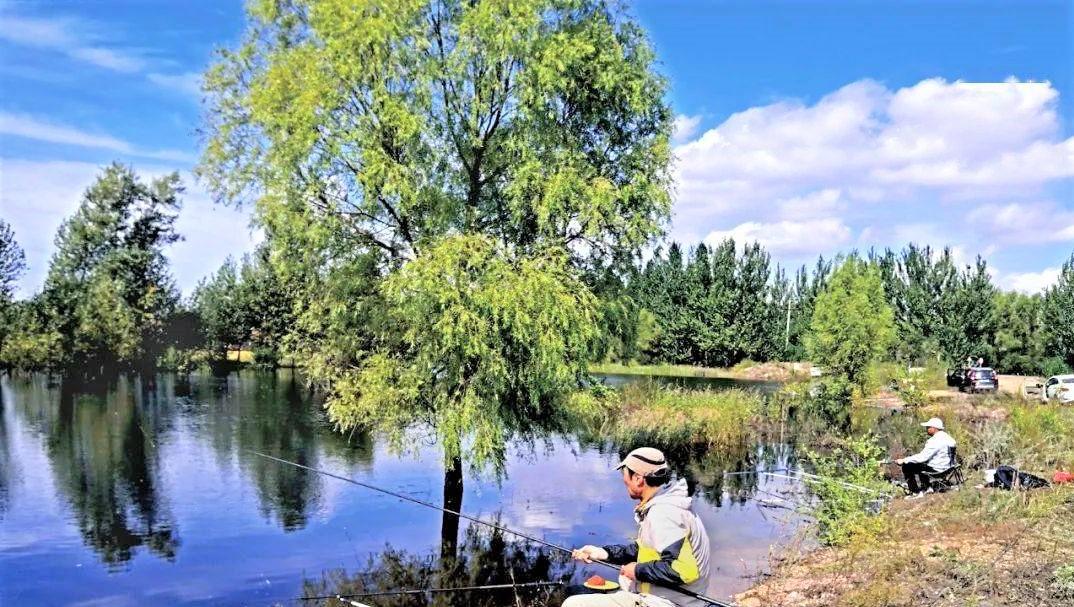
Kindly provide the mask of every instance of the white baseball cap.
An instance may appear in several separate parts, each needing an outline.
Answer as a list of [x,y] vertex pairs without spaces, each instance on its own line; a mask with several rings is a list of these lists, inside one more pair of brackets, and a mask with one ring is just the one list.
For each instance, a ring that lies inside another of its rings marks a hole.
[[944,424],[941,419],[934,417],[919,425],[926,427],[932,427],[936,428],[940,430],[944,430]]

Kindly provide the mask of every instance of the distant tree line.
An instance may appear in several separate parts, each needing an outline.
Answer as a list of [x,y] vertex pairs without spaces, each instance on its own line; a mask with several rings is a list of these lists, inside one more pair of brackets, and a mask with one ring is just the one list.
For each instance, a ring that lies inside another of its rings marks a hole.
[[[819,258],[811,268],[801,267],[790,277],[757,243],[738,248],[733,240],[727,240],[713,247],[701,244],[686,251],[677,242],[656,252],[642,267],[618,280],[594,279],[605,296],[605,344],[597,356],[609,360],[728,366],[744,361],[803,360],[810,354],[807,347],[817,299],[828,288],[833,272],[847,260]],[[937,250],[912,244],[902,250],[852,254],[876,273],[882,287],[883,300],[892,311],[895,333],[884,355],[891,359],[918,365],[931,360],[953,365],[971,356],[1010,373],[1056,373],[1074,364],[1074,255],[1064,264],[1058,282],[1043,293],[1031,295],[999,290],[993,283],[986,262],[980,258],[960,268],[949,249]]]

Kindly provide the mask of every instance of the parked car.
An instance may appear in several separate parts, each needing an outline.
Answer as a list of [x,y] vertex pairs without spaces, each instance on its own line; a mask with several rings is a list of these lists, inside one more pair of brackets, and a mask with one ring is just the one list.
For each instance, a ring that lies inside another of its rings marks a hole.
[[1041,392],[1041,398],[1043,401],[1056,400],[1061,404],[1074,404],[1074,374],[1066,374],[1049,377],[1044,383]]
[[972,393],[987,392],[994,393],[998,391],[999,385],[999,381],[996,373],[992,368],[984,367],[972,367],[965,370],[961,383],[959,386],[960,390]]

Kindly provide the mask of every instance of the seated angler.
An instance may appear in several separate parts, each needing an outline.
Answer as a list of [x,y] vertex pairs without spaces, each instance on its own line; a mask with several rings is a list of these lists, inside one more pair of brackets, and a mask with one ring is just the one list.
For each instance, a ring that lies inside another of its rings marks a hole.
[[941,473],[956,465],[951,456],[956,444],[955,440],[945,432],[942,420],[934,417],[919,425],[926,428],[929,437],[922,449],[919,453],[894,461],[900,465],[910,493],[909,499],[920,497],[930,488],[930,481],[927,473]]
[[635,508],[635,519],[639,526],[636,543],[623,545],[585,546],[573,552],[574,559],[586,562],[596,559],[620,565],[620,591],[609,594],[583,594],[570,597],[563,603],[563,607],[699,607],[708,605],[706,601],[673,590],[679,586],[695,593],[705,593],[709,578],[709,538],[701,521],[692,510],[685,479],[671,482],[669,469],[662,451],[646,447],[633,450],[618,466],[629,497],[640,502]]

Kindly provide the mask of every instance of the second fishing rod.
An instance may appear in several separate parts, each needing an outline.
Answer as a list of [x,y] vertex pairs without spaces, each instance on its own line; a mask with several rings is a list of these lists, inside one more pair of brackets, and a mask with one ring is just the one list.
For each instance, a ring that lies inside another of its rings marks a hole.
[[[440,506],[424,500],[373,485],[347,477],[321,470],[256,451],[249,451],[255,455],[273,461],[346,482],[408,502],[453,515],[484,526],[525,539],[543,546],[572,555],[574,551],[570,549],[519,531],[454,510]],[[666,586],[667,588],[717,607],[734,607],[731,604],[679,586]],[[603,560],[591,559],[590,562],[611,568],[618,572],[621,566]]]

